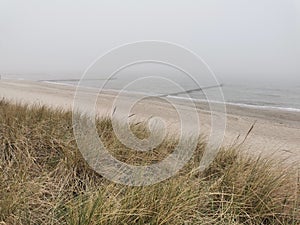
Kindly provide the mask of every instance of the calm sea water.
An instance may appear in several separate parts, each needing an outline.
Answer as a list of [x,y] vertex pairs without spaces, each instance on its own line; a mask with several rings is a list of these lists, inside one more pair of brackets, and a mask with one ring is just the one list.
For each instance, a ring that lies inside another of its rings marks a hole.
[[[300,111],[300,85],[278,85],[240,84],[242,85],[225,83],[222,88],[222,91],[224,95],[225,102],[231,104],[243,105],[251,107],[275,108],[293,111]],[[121,78],[117,77],[108,81],[99,79],[85,80],[81,83],[82,86],[91,87],[103,87],[106,89],[121,90],[125,90],[129,92],[134,92],[145,93],[153,95],[166,94],[170,94],[171,98],[172,93],[180,91],[176,85],[164,80],[154,78],[142,79],[138,80],[135,78],[131,79]],[[190,82],[182,80],[177,83],[185,90],[189,90],[199,88]],[[189,96],[195,99],[203,100],[207,99],[204,93],[200,91],[190,92]],[[72,85],[77,85],[79,80],[55,80],[54,82]],[[217,89],[212,88],[205,91],[207,93],[211,96],[217,95]],[[177,98],[184,98],[184,96],[180,94],[173,96]]]

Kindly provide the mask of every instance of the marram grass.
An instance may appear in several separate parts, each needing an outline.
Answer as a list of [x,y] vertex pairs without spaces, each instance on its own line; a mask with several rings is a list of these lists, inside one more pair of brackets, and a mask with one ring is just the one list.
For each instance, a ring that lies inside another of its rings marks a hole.
[[[96,173],[88,166],[78,150],[72,129],[72,113],[57,109],[55,110],[39,106],[28,106],[11,104],[4,100],[0,102],[0,224],[131,224],[300,224],[300,184],[294,169],[282,165],[276,160],[251,157],[240,153],[237,148],[222,149],[210,167],[201,173],[196,170],[206,144],[200,139],[192,160],[175,176],[158,184],[142,187],[130,187],[113,183]],[[156,149],[147,153],[138,153],[125,148],[117,139],[113,132],[112,125],[108,118],[98,119],[97,126],[101,138],[114,156],[125,162],[135,164],[143,164],[152,163],[162,159],[173,150],[177,142],[175,137],[169,137]],[[143,124],[132,125],[132,130],[140,139],[148,135],[147,130]]]

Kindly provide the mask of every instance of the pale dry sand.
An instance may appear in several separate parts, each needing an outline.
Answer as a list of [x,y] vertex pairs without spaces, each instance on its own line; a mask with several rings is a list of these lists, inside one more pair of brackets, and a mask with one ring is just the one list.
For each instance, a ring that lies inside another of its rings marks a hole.
[[[242,149],[254,154],[260,154],[263,156],[272,156],[279,157],[289,162],[294,162],[298,163],[300,160],[300,112],[292,112],[280,110],[268,109],[260,109],[227,105],[226,124],[225,139],[224,137],[223,146],[231,145],[237,142],[242,142],[253,123],[256,122],[253,129],[240,149]],[[45,105],[53,107],[60,107],[68,110],[72,109],[76,87],[70,86],[21,80],[0,80],[0,97],[16,102]],[[135,115],[129,118],[135,120],[146,119],[152,116],[157,116],[162,118],[167,122],[167,126],[171,131],[175,132],[180,129],[178,117],[175,109],[164,100],[152,98],[148,98],[139,102],[132,108],[131,113]],[[110,113],[114,110],[113,102],[117,93],[113,91],[106,91],[98,97],[97,108],[100,115]],[[197,110],[203,134],[206,135],[210,128],[210,112],[207,103],[197,103]],[[81,89],[83,94],[80,99],[83,106],[90,103],[91,96],[97,95],[96,90],[85,88],[87,89]],[[190,113],[190,108],[183,100],[176,100],[177,107],[181,107],[186,114]],[[132,94],[126,94],[121,97],[125,107],[132,97]],[[217,115],[220,112],[213,112]]]

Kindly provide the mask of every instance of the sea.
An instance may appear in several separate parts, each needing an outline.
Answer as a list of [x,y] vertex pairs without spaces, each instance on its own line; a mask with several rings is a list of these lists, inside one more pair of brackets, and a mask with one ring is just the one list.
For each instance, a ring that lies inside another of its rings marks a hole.
[[[168,75],[159,75],[135,73],[127,75],[121,74],[108,78],[95,75],[79,79],[80,76],[64,78],[67,76],[33,76],[28,80],[34,80],[42,82],[54,83],[63,85],[82,86],[89,88],[105,89],[112,90],[146,94],[144,95],[159,96],[163,95],[172,98],[178,98],[183,100],[187,98],[192,98],[201,101],[210,100],[223,101],[227,104],[258,108],[275,109],[289,111],[300,112],[300,83],[268,82],[259,82],[259,78],[256,82],[230,82],[226,80],[215,82],[200,82],[196,83],[182,74]],[[6,78],[24,79],[20,75],[15,77],[10,76]],[[221,87],[214,87],[206,89],[206,87],[216,86],[221,84]],[[220,99],[220,90],[222,95],[222,99]],[[199,90],[200,86],[204,90]],[[185,91],[189,93],[180,93]]]
[[[250,83],[246,84],[230,83],[225,83],[201,85],[197,85],[182,81],[175,85],[172,83],[168,85],[169,82],[163,82],[159,79],[151,78],[144,80],[142,79],[137,82],[131,79],[121,78],[116,77],[108,80],[104,79],[88,79],[78,80],[80,79],[43,80],[43,82],[57,83],[65,85],[83,86],[91,88],[104,89],[137,93],[154,96],[166,96],[172,98],[176,98],[184,100],[188,97],[196,100],[205,101],[205,100],[220,101],[220,93],[222,94],[226,104],[248,107],[271,109],[300,112],[300,85],[296,84],[256,84]],[[180,93],[186,91],[189,93]],[[220,87],[215,86],[220,84]],[[203,90],[199,89],[200,86]]]

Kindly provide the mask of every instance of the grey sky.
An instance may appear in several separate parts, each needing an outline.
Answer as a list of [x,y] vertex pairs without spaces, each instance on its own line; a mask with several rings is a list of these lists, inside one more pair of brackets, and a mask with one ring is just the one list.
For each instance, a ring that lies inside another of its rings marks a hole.
[[205,1],[193,0],[178,1],[172,0],[159,1],[157,0],[147,1],[129,0],[125,1],[81,0],[54,0],[50,1],[30,0],[25,1],[9,0],[0,0],[0,74],[39,74],[55,76],[69,76],[73,74],[81,74],[95,58],[114,47],[130,42],[144,40],[162,40],[177,43],[186,47],[200,55],[216,73],[219,78],[224,80],[243,79],[260,81],[271,80],[288,80],[292,82],[300,81],[300,29],[300,0],[209,0]]

